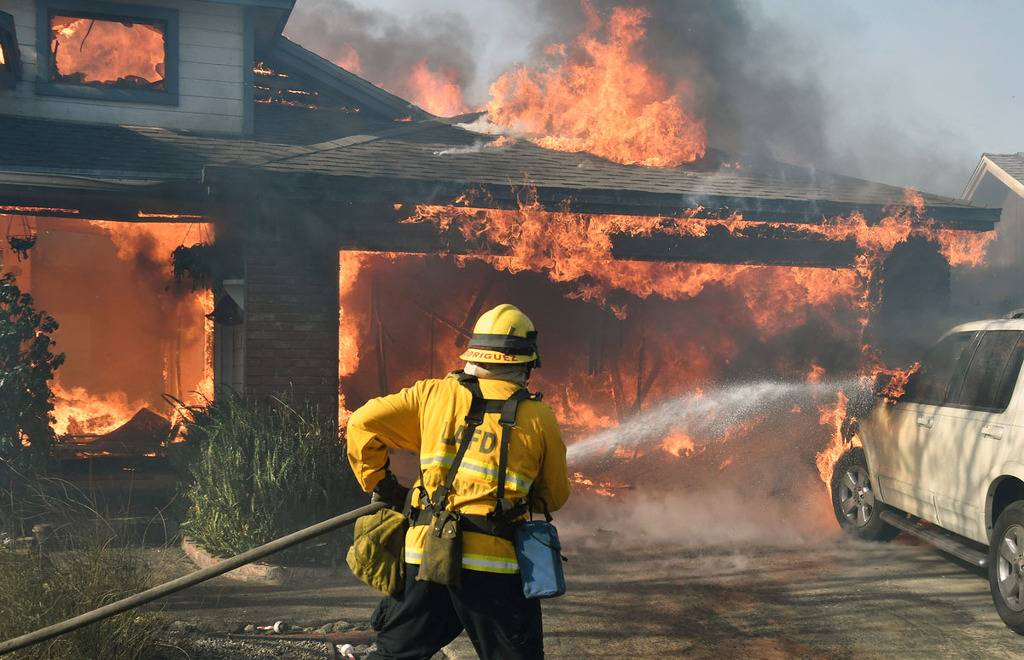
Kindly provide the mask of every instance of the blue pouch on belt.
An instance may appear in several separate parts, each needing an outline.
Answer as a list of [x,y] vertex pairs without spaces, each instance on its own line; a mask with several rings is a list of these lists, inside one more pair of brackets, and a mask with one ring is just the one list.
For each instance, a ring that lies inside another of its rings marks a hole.
[[550,598],[563,595],[566,590],[559,540],[556,528],[550,522],[540,521],[522,522],[517,526],[514,543],[525,597],[529,599],[540,598]]

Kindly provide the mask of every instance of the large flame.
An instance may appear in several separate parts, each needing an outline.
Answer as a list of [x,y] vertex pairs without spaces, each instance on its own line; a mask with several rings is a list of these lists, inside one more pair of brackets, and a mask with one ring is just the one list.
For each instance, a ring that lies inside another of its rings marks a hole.
[[619,163],[655,166],[675,166],[701,158],[707,149],[705,125],[687,107],[688,89],[681,85],[674,89],[641,58],[639,50],[646,33],[644,23],[650,14],[642,8],[615,8],[606,22],[599,16],[591,4],[585,3],[589,18],[587,27],[570,48],[560,47],[548,49],[557,61],[547,68],[520,67],[499,77],[491,86],[487,108],[490,121],[528,136],[541,146],[562,151],[586,151]]
[[165,75],[165,35],[160,27],[140,22],[119,22],[108,20],[57,15],[51,18],[51,43],[56,71],[60,79],[96,84],[113,84],[162,88]]
[[[145,408],[169,418],[173,411],[161,396],[167,392],[187,404],[200,403],[213,397],[212,322],[205,317],[212,309],[212,294],[207,290],[194,291],[176,284],[172,275],[170,253],[185,240],[196,242],[210,239],[206,225],[150,222],[132,223],[37,217],[33,222],[39,232],[38,242],[29,260],[17,265],[19,286],[33,295],[37,305],[56,318],[60,326],[55,335],[57,350],[67,355],[52,384],[55,434],[81,440],[115,430]],[[0,257],[5,265],[14,261]]]
[[462,88],[456,72],[445,69],[432,69],[426,59],[422,59],[414,65],[405,84],[409,92],[409,100],[430,113],[440,116],[451,116],[468,112],[469,108],[464,100]]

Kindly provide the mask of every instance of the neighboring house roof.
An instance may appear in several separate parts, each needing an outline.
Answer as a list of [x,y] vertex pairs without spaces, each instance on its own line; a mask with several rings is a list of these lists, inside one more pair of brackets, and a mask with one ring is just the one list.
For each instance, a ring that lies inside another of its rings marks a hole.
[[[962,195],[966,200],[984,199],[986,204],[1001,205],[1001,200],[1005,199],[1006,189],[1011,191],[1024,198],[1024,151],[1007,154],[984,153],[977,166]],[[1005,188],[1001,189],[999,183]]]

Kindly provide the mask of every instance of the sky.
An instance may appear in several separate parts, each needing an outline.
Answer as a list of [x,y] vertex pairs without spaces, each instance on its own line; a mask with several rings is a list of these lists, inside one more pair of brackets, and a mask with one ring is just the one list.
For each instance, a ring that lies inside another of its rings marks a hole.
[[[738,0],[754,27],[769,26],[779,34],[789,76],[813,81],[820,92],[828,154],[815,165],[827,170],[953,196],[960,193],[983,152],[1024,152],[1024,37],[1024,2],[1007,0],[830,0]],[[545,24],[551,8],[536,0],[348,0],[359,8],[389,14],[396,21],[429,33],[432,18],[448,16],[466,27],[457,44],[473,61],[465,92],[472,105],[486,101],[488,84],[503,71],[528,59],[551,26]],[[333,0],[298,0],[296,12],[308,11],[309,2],[329,2]],[[448,30],[441,39],[452,40]],[[576,0],[545,0],[550,3]]]

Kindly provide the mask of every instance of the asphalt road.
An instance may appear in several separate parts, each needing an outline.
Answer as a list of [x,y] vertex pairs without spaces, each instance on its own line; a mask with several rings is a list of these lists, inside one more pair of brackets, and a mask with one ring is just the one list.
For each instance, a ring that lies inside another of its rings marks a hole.
[[[1018,657],[1024,654],[1024,639],[1006,630],[993,609],[983,573],[903,536],[884,546],[833,536],[812,542],[801,540],[774,547],[741,534],[736,542],[703,547],[665,542],[608,550],[600,536],[615,536],[597,529],[592,538],[569,550],[569,595],[545,603],[546,647],[550,658],[607,657],[636,658],[675,657]],[[219,628],[240,622],[268,623],[280,619],[309,626],[342,619],[358,623],[366,620],[377,598],[372,592],[341,572],[318,586],[264,587],[219,579],[175,595],[163,604],[169,618],[203,622],[205,627]],[[167,574],[187,570],[187,564],[166,550],[159,566]],[[449,658],[475,658],[466,639],[457,640],[448,650]]]

